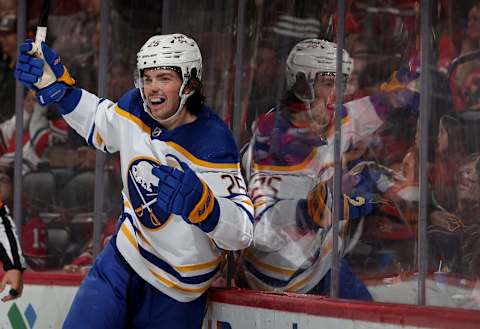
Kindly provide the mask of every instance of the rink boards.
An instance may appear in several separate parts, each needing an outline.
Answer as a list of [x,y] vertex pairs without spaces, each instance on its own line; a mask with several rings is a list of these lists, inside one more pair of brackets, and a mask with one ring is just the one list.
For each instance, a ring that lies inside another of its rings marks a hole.
[[[270,329],[375,328],[479,328],[480,312],[451,308],[421,307],[410,305],[383,303],[366,303],[342,300],[333,300],[321,297],[290,294],[274,294],[248,291],[237,289],[218,289],[212,289],[209,306],[204,324],[204,329]],[[60,273],[28,273],[24,275],[26,284],[22,298],[14,302],[0,303],[0,329],[35,329],[60,328],[83,276]],[[414,303],[414,282],[403,282],[392,285],[382,281],[376,285],[370,284],[369,288],[376,299],[386,300],[390,299],[405,303]],[[435,291],[458,295],[463,292],[454,285],[441,286],[439,290],[436,284],[430,282],[427,286],[432,304],[440,304],[433,299],[441,296],[433,295]]]

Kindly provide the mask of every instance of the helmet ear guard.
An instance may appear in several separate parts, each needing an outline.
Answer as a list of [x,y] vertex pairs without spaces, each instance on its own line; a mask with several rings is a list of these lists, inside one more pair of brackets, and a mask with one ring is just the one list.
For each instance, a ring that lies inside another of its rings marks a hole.
[[305,73],[301,72],[297,72],[296,76],[295,81],[291,89],[294,94],[298,98],[303,102],[307,102],[309,103],[313,101],[315,97],[313,86],[313,83],[308,81],[307,77],[306,77]]

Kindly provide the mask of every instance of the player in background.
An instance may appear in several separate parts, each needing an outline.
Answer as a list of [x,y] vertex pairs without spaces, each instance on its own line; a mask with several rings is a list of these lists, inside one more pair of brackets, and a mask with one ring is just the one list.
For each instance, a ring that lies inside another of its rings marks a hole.
[[[194,40],[182,34],[152,36],[142,47],[137,55],[136,88],[125,93],[116,104],[77,87],[57,54],[42,42],[43,60],[29,54],[34,44],[28,40],[20,46],[20,55],[16,70],[17,79],[36,91],[40,103],[55,103],[67,122],[93,147],[108,153],[119,152],[123,185],[123,209],[115,235],[97,258],[93,267],[79,289],[62,328],[200,328],[206,308],[207,289],[218,274],[225,250],[238,250],[248,247],[252,240],[253,230],[253,204],[248,196],[240,171],[239,154],[229,128],[203,102],[201,87],[202,61],[200,50]],[[45,67],[51,68],[57,80],[43,89],[33,85],[43,76]]]
[[[253,289],[328,294],[330,287],[331,249],[332,245],[331,220],[333,202],[330,182],[333,175],[334,145],[334,111],[335,79],[346,80],[352,69],[352,58],[343,50],[342,76],[336,76],[336,44],[324,40],[307,39],[294,46],[287,59],[286,68],[287,90],[279,108],[275,108],[258,118],[252,140],[244,156],[244,164],[249,182],[249,192],[255,205],[254,244],[243,253],[244,279]],[[344,104],[342,111],[341,150],[346,171],[361,157],[372,134],[382,124],[385,113],[390,111],[390,106],[379,106],[386,99],[384,94],[376,102],[370,96]],[[375,203],[367,191],[361,195],[348,195],[349,191],[362,189],[357,184],[367,182],[359,178],[361,173],[346,174],[344,180],[350,184],[350,190],[344,187],[343,212],[340,216],[339,252],[341,258],[353,247],[360,236],[364,217],[372,211]],[[371,299],[369,292],[361,281],[354,276],[346,261],[342,260],[340,270],[340,289],[339,294],[340,298]]]
[[3,264],[4,275],[0,279],[0,294],[5,290],[7,284],[10,285],[10,291],[1,300],[4,302],[12,300],[21,296],[23,289],[23,272],[26,267],[26,265],[15,229],[15,225],[10,214],[8,207],[0,200],[0,260]]

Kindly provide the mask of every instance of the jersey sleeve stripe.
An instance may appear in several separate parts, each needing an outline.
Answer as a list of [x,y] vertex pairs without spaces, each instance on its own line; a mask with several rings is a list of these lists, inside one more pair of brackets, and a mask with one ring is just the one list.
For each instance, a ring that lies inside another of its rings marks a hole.
[[115,107],[115,112],[119,115],[134,123],[140,127],[143,131],[149,134],[151,133],[151,128],[147,125],[139,118],[134,115],[123,109],[117,104]]

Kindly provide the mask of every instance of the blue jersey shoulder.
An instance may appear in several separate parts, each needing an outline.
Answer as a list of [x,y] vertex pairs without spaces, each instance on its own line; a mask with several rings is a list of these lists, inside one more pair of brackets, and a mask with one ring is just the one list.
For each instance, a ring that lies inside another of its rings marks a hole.
[[143,104],[143,100],[141,96],[139,88],[134,88],[129,90],[124,94],[122,95],[117,103],[120,108],[125,111],[129,113],[142,120],[146,124],[151,127],[155,125],[154,120],[144,111]]
[[198,114],[198,118],[193,122],[179,127],[171,131],[165,132],[164,138],[181,146],[198,159],[215,163],[239,163],[239,152],[231,132],[225,123],[207,106],[203,106]]

